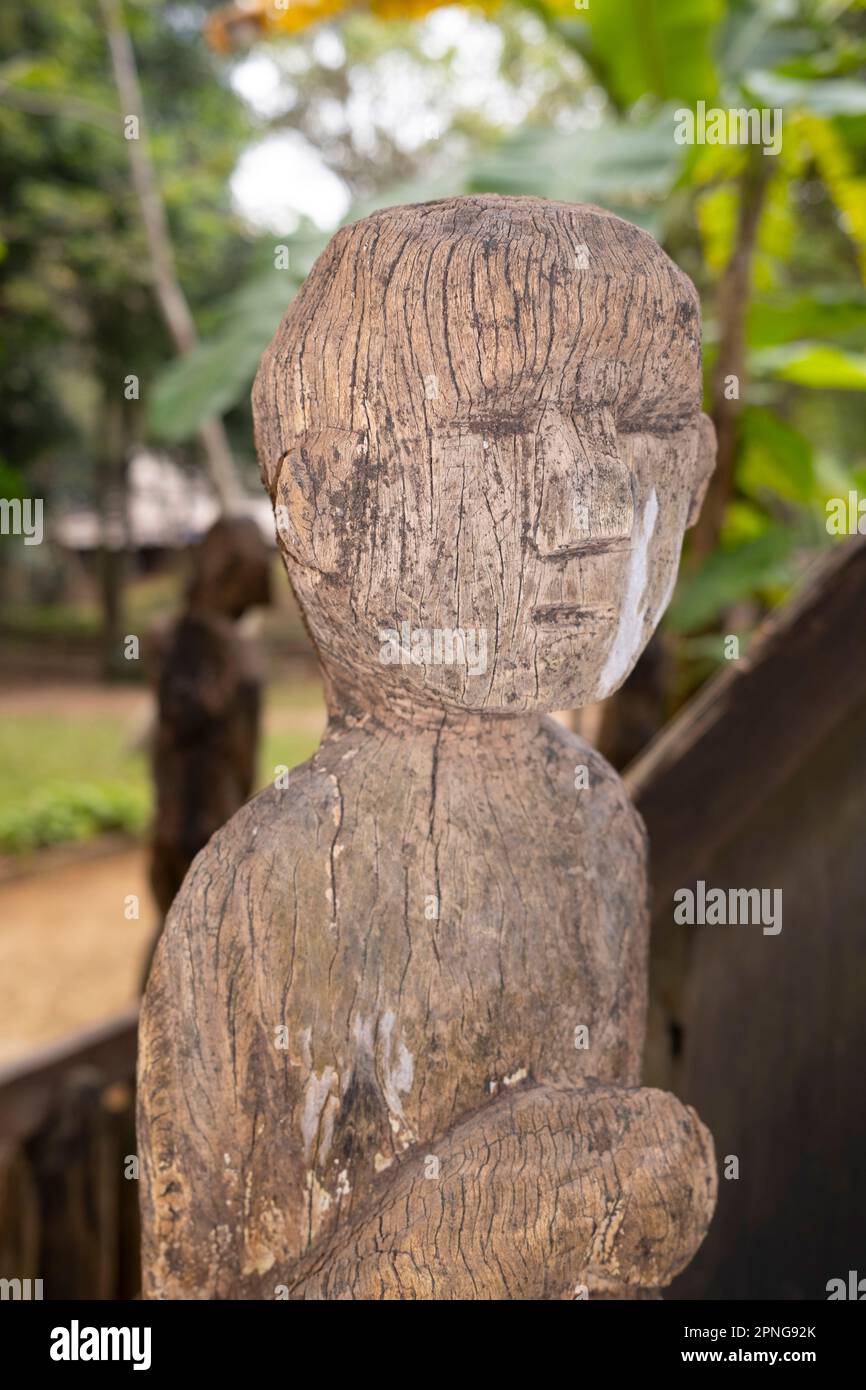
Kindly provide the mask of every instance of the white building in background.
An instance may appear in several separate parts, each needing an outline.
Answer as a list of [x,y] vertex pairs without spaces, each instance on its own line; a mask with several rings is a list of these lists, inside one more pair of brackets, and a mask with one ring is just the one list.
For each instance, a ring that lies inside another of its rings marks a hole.
[[[105,540],[110,547],[138,552],[151,552],[184,548],[199,539],[220,514],[220,508],[207,480],[200,472],[183,470],[168,455],[142,450],[132,457],[129,466],[125,516],[119,514],[105,519],[93,508],[72,509],[57,516],[49,526],[50,538],[63,549],[79,553],[94,551],[103,545],[103,526],[107,532]],[[255,520],[268,544],[276,544],[272,506],[263,491],[261,496],[246,498],[238,509]]]

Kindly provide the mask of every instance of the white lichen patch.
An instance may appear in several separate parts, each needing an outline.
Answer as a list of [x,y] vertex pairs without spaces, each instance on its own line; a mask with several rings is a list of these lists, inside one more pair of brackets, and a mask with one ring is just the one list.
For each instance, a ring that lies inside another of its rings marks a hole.
[[372,1018],[365,1019],[361,1014],[355,1014],[352,1020],[351,1033],[357,1053],[372,1058],[374,1042],[374,1027]]
[[333,1196],[320,1181],[314,1171],[308,1170],[305,1179],[305,1184],[308,1195],[311,1237],[315,1240],[333,1203]]
[[516,1069],[510,1074],[502,1078],[502,1084],[507,1087],[515,1085],[527,1078],[528,1074],[528,1069],[524,1066]]
[[632,540],[619,623],[599,678],[598,699],[604,699],[617,688],[632,666],[643,647],[649,551],[658,515],[658,502],[655,487],[650,494]]
[[337,1071],[331,1066],[326,1066],[320,1076],[312,1070],[305,1085],[304,1105],[301,1117],[301,1129],[304,1145],[304,1159],[309,1163],[315,1151],[319,1160],[324,1161],[329,1151],[335,1115],[338,1105],[337,1096],[334,1092],[338,1083]]
[[391,1128],[404,1147],[415,1140],[415,1136],[405,1117],[401,1096],[411,1091],[414,1077],[414,1058],[402,1040],[398,1038],[395,1049],[393,1035],[395,1016],[392,1010],[388,1010],[381,1016],[379,1029],[380,1051],[380,1068],[382,1089],[388,1109]]

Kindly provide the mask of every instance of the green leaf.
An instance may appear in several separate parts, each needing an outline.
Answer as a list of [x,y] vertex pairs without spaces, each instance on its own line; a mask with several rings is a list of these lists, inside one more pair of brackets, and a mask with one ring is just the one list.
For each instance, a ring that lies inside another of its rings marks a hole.
[[807,27],[780,27],[780,20],[785,18],[773,4],[761,4],[759,0],[755,5],[729,6],[715,49],[719,68],[725,77],[737,81],[748,65],[755,69],[771,69],[794,58],[808,56],[814,52],[816,44],[815,31]]
[[707,267],[715,273],[720,273],[729,260],[736,236],[739,204],[738,194],[734,186],[726,184],[698,193],[695,199],[695,214],[701,237],[702,250]]
[[13,464],[0,455],[0,496],[6,499],[23,499],[25,495],[23,478],[19,469]]
[[737,470],[737,488],[747,496],[759,499],[770,493],[794,502],[806,504],[815,499],[817,491],[811,444],[799,431],[769,410],[753,408],[745,411],[742,422],[742,451]]
[[824,344],[798,343],[787,347],[771,348],[751,353],[749,359],[750,371],[757,376],[768,376],[817,389],[866,390],[866,355],[848,352],[841,348]]
[[818,286],[810,294],[776,301],[753,302],[749,309],[747,323],[748,342],[753,349],[772,347],[814,337],[840,337],[848,332],[866,335],[866,299],[853,297],[849,292],[837,290],[822,291]]
[[295,264],[293,258],[291,271],[269,271],[239,289],[230,302],[220,325],[214,333],[189,355],[173,360],[159,375],[148,401],[148,422],[155,435],[167,442],[177,442],[190,438],[204,421],[235,406],[248,390],[262,353],[273,335],[298,286],[299,278],[308,267]]
[[646,95],[692,104],[700,98],[711,102],[716,90],[716,74],[710,52],[711,37],[724,9],[720,0],[591,0],[588,15],[595,66],[606,74],[606,83],[619,105],[630,105]]
[[783,77],[771,72],[753,71],[746,74],[742,80],[743,88],[765,106],[786,108],[799,107],[820,115],[861,115],[866,113],[866,86],[860,81],[843,79],[802,81]]
[[729,504],[725,513],[722,534],[722,544],[725,549],[734,549],[744,544],[755,540],[766,534],[772,525],[767,513],[762,507],[749,500],[736,496]]
[[472,190],[550,197],[566,201],[595,201],[643,225],[653,212],[652,203],[666,197],[677,179],[685,151],[673,141],[673,113],[669,108],[645,123],[609,122],[593,130],[565,132],[534,128],[521,131],[505,140],[475,166],[469,181]]
[[787,578],[785,563],[795,545],[795,534],[790,527],[774,526],[759,538],[731,550],[717,551],[711,554],[699,570],[682,578],[664,623],[673,630],[687,632],[711,624],[738,600],[766,586]]

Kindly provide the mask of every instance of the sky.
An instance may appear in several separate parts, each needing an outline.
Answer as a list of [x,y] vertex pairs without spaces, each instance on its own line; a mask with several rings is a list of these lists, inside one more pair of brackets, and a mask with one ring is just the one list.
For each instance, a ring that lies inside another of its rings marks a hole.
[[[419,39],[427,56],[435,59],[454,47],[458,52],[445,87],[442,68],[426,69],[413,62],[409,55],[397,52],[384,53],[373,67],[359,65],[350,71],[350,93],[345,112],[356,143],[360,148],[373,140],[377,122],[398,133],[404,149],[411,150],[436,138],[458,109],[482,110],[504,126],[518,125],[535,94],[515,91],[498,75],[502,36],[497,25],[455,6],[436,11],[420,22]],[[348,211],[351,193],[345,183],[326,166],[318,150],[297,131],[285,130],[267,134],[242,155],[230,183],[236,206],[253,226],[279,234],[291,234],[303,213],[325,231],[336,227]],[[234,68],[231,84],[260,120],[272,120],[292,109],[292,71],[309,61],[302,45],[259,44]],[[337,27],[322,27],[311,37],[314,59],[325,66],[340,67],[345,55]],[[342,123],[344,111],[335,101],[332,110],[322,106],[322,119]],[[538,21],[526,15],[529,28]]]

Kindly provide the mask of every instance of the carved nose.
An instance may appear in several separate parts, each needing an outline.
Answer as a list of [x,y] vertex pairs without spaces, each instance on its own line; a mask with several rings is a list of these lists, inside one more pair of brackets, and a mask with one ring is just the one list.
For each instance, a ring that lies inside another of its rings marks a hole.
[[576,554],[600,554],[628,548],[633,526],[634,510],[631,472],[619,455],[615,426],[609,412],[602,410],[569,419],[560,415],[542,424],[538,449],[538,507],[534,537],[539,553],[552,558]]

